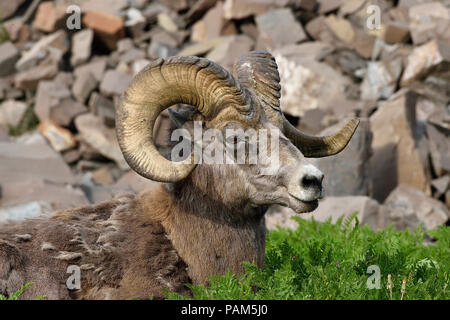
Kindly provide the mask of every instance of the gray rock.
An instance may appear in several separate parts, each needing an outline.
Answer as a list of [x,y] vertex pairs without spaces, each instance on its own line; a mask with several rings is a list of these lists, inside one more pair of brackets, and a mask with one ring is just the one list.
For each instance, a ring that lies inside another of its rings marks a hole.
[[19,52],[15,46],[10,42],[9,41],[2,44],[0,44],[0,77],[7,76],[13,73],[14,73],[15,69],[14,65],[18,59],[19,57]]
[[446,175],[439,178],[435,179],[431,181],[431,185],[436,189],[436,193],[435,197],[439,198],[439,197],[443,195],[449,190],[450,190],[450,175]]
[[49,215],[53,210],[51,206],[43,201],[35,201],[5,208],[0,208],[0,223],[3,223],[11,221],[18,221],[36,217],[41,216],[45,214]]
[[331,219],[332,224],[342,217],[344,219],[357,211],[357,216],[359,223],[363,225],[366,224],[374,230],[380,229],[378,213],[379,211],[379,206],[378,202],[366,196],[346,196],[342,197],[327,197],[320,201],[318,208],[312,212],[298,215],[292,210],[286,207],[278,206],[272,206],[266,214],[266,227],[270,230],[276,229],[277,226],[293,229],[297,228],[298,224],[290,218],[296,216],[303,219],[311,220],[313,217],[315,221],[323,222]]
[[421,191],[406,185],[399,185],[389,196],[385,201],[384,205],[391,209],[398,209],[403,210],[403,215],[416,216],[418,222],[423,226],[425,230],[429,230],[434,229],[438,226],[443,225],[447,222],[450,217],[450,211],[440,202],[427,196]]
[[430,194],[430,186],[428,180],[429,170],[422,161],[421,152],[418,146],[416,139],[419,133],[415,117],[415,109],[417,96],[414,92],[406,90],[402,90],[385,103],[371,116],[370,121],[371,129],[373,133],[373,143],[372,141],[373,154],[370,160],[370,172],[372,179],[373,197],[381,202],[400,184],[406,184]]
[[94,33],[92,29],[85,29],[74,34],[72,40],[72,50],[71,63],[74,67],[86,62],[90,58]]
[[0,104],[0,124],[2,124],[14,128],[18,126],[24,115],[28,107],[24,102],[11,100],[8,100]]
[[51,112],[53,108],[59,107],[62,100],[66,98],[70,98],[71,94],[68,88],[64,83],[52,81],[40,81],[38,85],[36,97],[36,101],[34,111],[37,117],[42,121],[50,118]]
[[255,19],[257,25],[260,32],[260,37],[267,48],[272,49],[280,48],[290,44],[295,44],[306,40],[307,37],[300,23],[296,21],[291,9],[276,9],[278,10],[273,10],[261,15],[258,15]]
[[94,76],[96,80],[100,82],[103,78],[107,64],[107,59],[103,57],[97,58],[97,57],[92,59],[89,63],[81,65],[75,68],[74,73],[75,78],[79,77],[84,73],[90,72]]
[[49,117],[55,124],[66,127],[70,126],[70,125],[76,116],[86,112],[89,110],[86,107],[86,106],[76,101],[71,98],[66,98],[61,100],[60,100],[59,104],[55,105],[50,111]]
[[240,55],[247,53],[249,51],[251,51],[254,45],[254,41],[246,35],[239,35],[235,36],[231,36],[225,41],[216,46],[207,56],[207,58],[221,65],[227,69],[227,70],[231,71],[234,63]]
[[361,88],[361,98],[365,100],[377,100],[381,98],[387,99],[394,93],[397,87],[397,83],[402,71],[402,58],[397,58],[389,61],[368,62],[368,67]]
[[49,182],[58,183],[73,183],[75,180],[69,168],[58,153],[53,150],[45,141],[41,135],[37,135],[27,138],[31,141],[17,142],[0,142],[0,161],[2,164],[2,168],[8,168],[8,170],[0,170],[0,184],[5,188],[9,182],[20,181],[24,181],[30,179],[42,179]]
[[[323,172],[325,176],[323,184],[325,195],[330,196],[359,195],[369,195],[371,187],[371,181],[369,171],[369,161],[371,154],[371,144],[372,136],[369,119],[361,119],[360,125],[347,146],[343,151],[335,156],[322,158],[313,159],[309,160]],[[343,121],[338,124],[321,132],[319,136],[329,135],[335,133],[344,125],[345,121]]]
[[58,30],[57,32],[41,38],[40,40],[33,45],[31,49],[24,54],[22,56],[17,62],[15,66],[18,71],[23,71],[35,66],[49,55],[52,50],[59,50],[63,55],[68,49],[68,44],[67,37],[66,33],[62,30]]
[[9,17],[12,16],[25,1],[26,0],[9,0],[7,1],[2,1],[0,4],[0,20],[4,20]]
[[448,136],[440,130],[433,125],[427,123],[426,128],[429,144],[433,168],[437,175],[440,176],[446,173],[450,173],[450,140]]
[[94,76],[89,72],[84,72],[86,73],[81,73],[75,80],[75,82],[72,88],[72,91],[73,95],[78,102],[83,103],[87,100],[92,91],[96,89],[98,85],[98,82]]
[[129,168],[129,167],[124,158],[119,147],[114,129],[109,128],[104,125],[101,118],[89,113],[78,116],[75,120],[76,127],[80,134],[80,138],[104,156],[116,162],[119,167],[124,170]]
[[115,107],[114,103],[110,100],[95,92],[91,96],[89,100],[89,105],[88,103],[90,109],[95,115],[100,117],[105,125],[112,128],[115,126]]
[[104,96],[109,97],[116,95],[120,96],[128,87],[132,80],[132,76],[127,74],[122,73],[114,70],[108,70],[105,74],[101,82],[100,87],[100,91]]

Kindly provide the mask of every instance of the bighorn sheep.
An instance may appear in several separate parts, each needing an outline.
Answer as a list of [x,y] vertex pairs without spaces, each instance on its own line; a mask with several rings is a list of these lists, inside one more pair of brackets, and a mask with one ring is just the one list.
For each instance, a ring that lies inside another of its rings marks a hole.
[[[324,157],[338,153],[347,145],[358,125],[358,120],[352,119],[337,134],[326,137],[316,137],[304,134],[289,123],[280,110],[280,91],[279,76],[275,59],[266,51],[253,51],[240,58],[234,65],[233,75],[220,66],[204,58],[192,57],[174,57],[156,60],[137,75],[125,93],[116,114],[116,126],[118,141],[125,158],[132,169],[144,177],[165,183],[156,188],[138,195],[122,195],[109,202],[60,212],[49,218],[35,218],[19,222],[10,222],[0,227],[0,294],[9,295],[29,280],[34,283],[21,298],[27,299],[45,295],[50,299],[96,299],[163,298],[163,288],[188,295],[185,283],[205,284],[210,276],[225,273],[227,269],[238,274],[243,272],[242,261],[254,262],[262,269],[265,258],[265,235],[264,212],[270,204],[280,204],[291,208],[298,213],[309,212],[316,208],[321,194],[323,174],[306,161],[304,157]],[[174,162],[161,155],[154,144],[153,128],[158,115],[164,110],[177,103],[187,104],[195,107],[196,112],[171,112],[175,123],[189,129],[193,119],[201,120],[205,128],[213,128],[223,131],[228,128],[279,129],[279,162],[272,175],[261,174],[262,165],[258,164],[196,164],[191,161]],[[69,276],[67,269],[71,264],[80,267],[81,289],[69,290],[65,284]]]

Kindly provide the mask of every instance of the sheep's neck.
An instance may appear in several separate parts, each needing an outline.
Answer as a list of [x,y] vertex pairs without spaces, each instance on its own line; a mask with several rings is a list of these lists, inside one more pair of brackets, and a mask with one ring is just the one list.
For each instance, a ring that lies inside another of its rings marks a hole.
[[245,270],[242,265],[242,261],[254,262],[262,269],[265,257],[265,230],[263,213],[260,208],[248,208],[244,206],[231,209],[194,189],[184,190],[180,193],[167,191],[162,187],[159,197],[160,204],[166,203],[166,213],[161,217],[161,221],[173,244],[178,253],[188,266],[188,273],[194,284],[206,283],[210,276],[222,274],[229,270],[233,273],[241,273]]

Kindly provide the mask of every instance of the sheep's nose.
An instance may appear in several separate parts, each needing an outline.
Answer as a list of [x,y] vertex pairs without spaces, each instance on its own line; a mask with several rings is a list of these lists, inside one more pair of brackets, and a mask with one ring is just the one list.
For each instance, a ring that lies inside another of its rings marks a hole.
[[324,175],[322,173],[315,175],[307,174],[302,177],[300,182],[302,187],[306,189],[310,189],[311,188],[321,190],[322,188],[322,183]]

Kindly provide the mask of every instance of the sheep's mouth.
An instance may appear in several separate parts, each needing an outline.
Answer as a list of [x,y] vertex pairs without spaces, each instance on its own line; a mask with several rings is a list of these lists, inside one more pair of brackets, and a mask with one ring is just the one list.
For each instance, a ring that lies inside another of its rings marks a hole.
[[297,213],[305,213],[313,211],[318,207],[318,199],[316,199],[308,201],[302,200],[295,196],[289,193],[289,207]]

